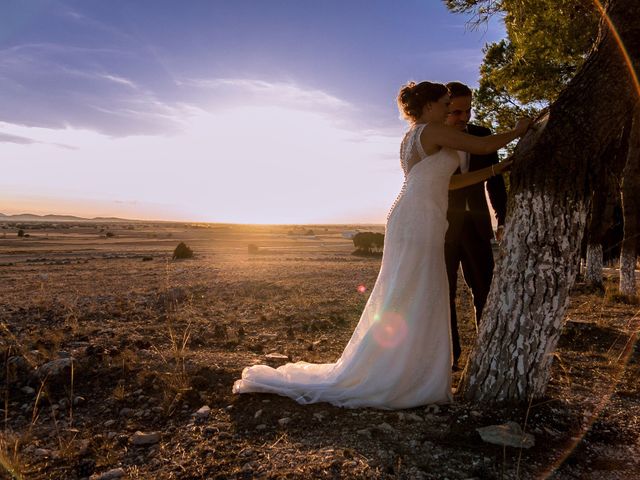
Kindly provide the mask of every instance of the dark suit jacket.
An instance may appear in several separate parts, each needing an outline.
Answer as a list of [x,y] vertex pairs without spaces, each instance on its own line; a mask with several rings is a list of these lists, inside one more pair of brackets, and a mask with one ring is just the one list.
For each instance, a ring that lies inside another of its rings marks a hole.
[[[478,240],[461,238],[467,201],[469,206],[468,214],[475,225],[477,231],[481,238],[487,240],[493,238],[493,232],[490,215],[485,195],[484,181],[480,183],[456,190],[449,191],[449,200],[447,218],[449,225],[445,240],[448,243],[460,243],[467,240],[471,241]],[[504,181],[502,175],[497,175],[487,180],[487,189],[492,206],[497,214],[498,225],[503,225],[505,220],[507,197]],[[491,166],[499,161],[497,152],[487,155],[470,155],[469,172]],[[469,124],[467,130],[469,134],[480,136],[490,135],[491,131],[487,128]],[[460,173],[459,168],[455,173]]]

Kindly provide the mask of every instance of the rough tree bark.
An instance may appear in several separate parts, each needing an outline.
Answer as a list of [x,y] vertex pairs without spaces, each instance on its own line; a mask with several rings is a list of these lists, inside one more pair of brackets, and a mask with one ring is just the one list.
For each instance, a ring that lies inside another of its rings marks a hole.
[[[594,178],[593,172],[602,170],[591,163],[603,160],[603,150],[621,130],[637,99],[631,74],[612,33],[603,22],[597,41],[585,64],[551,107],[545,125],[522,140],[515,152],[505,236],[497,262],[490,294],[485,308],[477,342],[464,374],[460,390],[464,397],[475,402],[523,401],[543,396],[548,382],[553,354],[561,331],[570,291],[575,279]],[[608,13],[631,56],[634,67],[640,65],[640,3],[636,0],[614,0],[609,3]]]
[[627,160],[632,119],[630,118],[625,124],[624,129],[612,143],[605,149],[603,158],[599,162],[602,170],[596,174],[602,180],[600,185],[593,189],[590,213],[586,235],[586,269],[585,280],[587,284],[596,287],[603,288],[603,242],[605,235],[614,222],[614,212],[616,204],[621,201],[621,182],[622,172]]
[[640,231],[640,106],[636,106],[633,118],[633,124],[630,135],[627,160],[623,175],[622,188],[622,200],[624,220],[624,238],[622,244],[620,259],[620,278],[619,289],[621,294],[632,296],[637,294],[635,271],[637,252],[636,248]]

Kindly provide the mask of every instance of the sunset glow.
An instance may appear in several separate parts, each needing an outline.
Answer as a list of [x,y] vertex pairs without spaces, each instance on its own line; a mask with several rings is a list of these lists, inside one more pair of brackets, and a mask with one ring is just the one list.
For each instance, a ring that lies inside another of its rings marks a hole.
[[[1,22],[10,27],[0,38],[0,100],[5,107],[0,114],[0,150],[7,167],[0,181],[0,213],[70,214],[87,217],[114,216],[129,218],[249,223],[382,223],[403,181],[398,162],[398,143],[406,124],[399,118],[394,99],[399,86],[410,79],[462,80],[474,85],[484,42],[502,35],[502,26],[492,26],[486,34],[465,32],[464,18],[449,15],[443,5],[415,6],[424,18],[446,17],[449,23],[427,34],[411,25],[418,20],[403,18],[401,24],[379,25],[379,14],[401,17],[392,5],[380,5],[365,15],[357,5],[332,9],[292,4],[266,7],[258,2],[249,10],[221,2],[193,2],[190,10],[176,12],[174,3],[159,1],[153,10],[129,2],[113,1],[108,12],[93,3],[61,2],[16,2]],[[451,36],[445,50],[419,47],[433,42],[437,35]],[[298,20],[283,24],[278,12],[283,9]],[[352,29],[355,19],[366,30]]]

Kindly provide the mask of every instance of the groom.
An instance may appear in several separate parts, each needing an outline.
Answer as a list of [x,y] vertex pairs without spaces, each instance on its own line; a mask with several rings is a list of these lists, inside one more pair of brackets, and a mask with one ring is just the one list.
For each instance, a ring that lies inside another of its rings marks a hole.
[[[490,287],[494,265],[491,241],[493,234],[490,215],[485,194],[484,183],[479,183],[462,189],[450,191],[447,218],[449,225],[445,240],[445,255],[449,284],[452,335],[454,359],[454,369],[458,369],[458,362],[461,352],[455,303],[458,271],[461,264],[465,282],[471,290],[475,309],[476,326],[479,324]],[[468,86],[458,82],[451,82],[447,84],[450,93],[449,113],[446,124],[473,135],[482,136],[490,135],[491,131],[487,128],[467,123],[471,116],[472,93]],[[504,181],[500,174],[487,180],[487,189],[492,206],[496,213],[498,225],[496,236],[497,242],[501,241],[506,213],[506,204],[507,196]],[[487,155],[476,155],[458,151],[460,158],[460,166],[455,173],[464,173],[488,167],[499,162],[497,152]]]

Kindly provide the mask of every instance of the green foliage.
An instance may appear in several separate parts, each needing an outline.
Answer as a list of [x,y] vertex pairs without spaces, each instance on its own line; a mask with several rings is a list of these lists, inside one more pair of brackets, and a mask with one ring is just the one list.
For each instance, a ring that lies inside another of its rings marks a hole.
[[535,115],[539,110],[555,100],[583,63],[596,38],[599,16],[593,0],[443,0],[448,8],[455,13],[473,14],[470,27],[477,27],[487,21],[491,15],[502,14],[508,38],[488,45],[484,49],[485,57],[480,70],[481,77],[475,99],[475,113],[479,122],[498,131],[513,127],[515,118],[523,114]]
[[193,257],[193,253],[192,249],[187,246],[184,242],[180,242],[175,249],[173,253],[173,259],[182,259],[191,258]]

